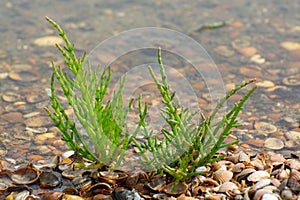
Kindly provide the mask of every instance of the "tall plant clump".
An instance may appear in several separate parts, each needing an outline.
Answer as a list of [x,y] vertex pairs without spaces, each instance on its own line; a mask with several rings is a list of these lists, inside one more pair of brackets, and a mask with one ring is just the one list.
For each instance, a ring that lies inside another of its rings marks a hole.
[[[242,109],[244,104],[257,87],[250,89],[238,103],[234,104],[232,108],[219,118],[217,116],[227,100],[237,92],[255,80],[251,80],[243,83],[228,93],[215,107],[209,117],[205,117],[199,110],[191,113],[188,109],[175,102],[176,93],[171,91],[161,58],[161,50],[158,48],[158,59],[161,81],[157,78],[150,66],[149,71],[162,97],[165,108],[160,113],[168,126],[159,131],[165,136],[161,140],[154,136],[154,130],[149,130],[146,120],[148,109],[147,103],[143,106],[141,95],[138,100],[140,121],[132,134],[129,133],[125,120],[133,101],[127,105],[123,105],[122,92],[125,82],[125,75],[120,81],[120,86],[118,90],[113,92],[111,101],[104,101],[107,94],[112,73],[111,69],[104,69],[101,74],[99,66],[94,72],[90,65],[85,63],[85,53],[81,58],[77,58],[74,52],[74,47],[69,41],[64,31],[53,20],[46,18],[57,30],[65,43],[65,47],[57,46],[64,58],[69,71],[74,77],[69,76],[63,72],[62,68],[52,63],[53,73],[51,80],[51,90],[52,110],[45,108],[55,125],[62,133],[62,138],[70,149],[74,150],[80,156],[96,162],[101,165],[107,165],[116,168],[121,164],[128,146],[133,142],[140,150],[141,162],[149,171],[158,171],[167,173],[175,178],[177,183],[198,174],[197,167],[222,159],[225,155],[216,153],[221,149],[238,143],[238,138],[235,142],[224,143],[225,138],[231,134],[232,128],[241,126],[237,121],[237,117]],[[55,90],[55,80],[57,81],[76,117],[77,121],[70,117],[57,97]],[[146,141],[140,142],[135,139],[136,134],[140,131],[144,134]],[[200,121],[196,123],[194,121],[196,116],[200,116]]]
[[[247,99],[255,91],[256,87],[254,87],[237,103],[225,114],[218,120],[216,116],[220,109],[224,107],[225,102],[238,91],[256,80],[251,80],[240,85],[236,88],[232,90],[222,99],[218,102],[211,115],[207,118],[198,111],[191,113],[188,109],[183,107],[179,104],[174,102],[175,92],[171,92],[164,69],[161,57],[161,52],[159,48],[158,53],[158,61],[160,68],[161,83],[156,77],[150,66],[149,71],[163,99],[163,103],[166,109],[161,110],[161,114],[168,126],[160,131],[165,136],[161,142],[157,137],[153,135],[153,130],[148,130],[145,118],[147,110],[147,104],[142,109],[141,99],[139,100],[140,118],[140,123],[143,127],[144,135],[147,141],[142,144],[134,140],[142,155],[142,164],[149,169],[154,170],[159,169],[166,172],[175,178],[177,182],[182,181],[190,177],[204,172],[195,172],[196,168],[212,162],[217,161],[223,158],[225,154],[215,156],[218,150],[234,144],[238,144],[238,138],[234,142],[224,143],[224,139],[231,134],[231,129],[241,126],[237,121],[237,117]],[[200,114],[201,121],[197,124],[192,122],[193,118]]]
[[[74,76],[72,79],[67,73],[64,73],[61,67],[57,66],[52,62],[53,74],[51,80],[51,96],[53,112],[46,108],[45,109],[56,126],[62,133],[62,140],[64,140],[70,149],[74,150],[80,156],[104,165],[111,165],[118,167],[123,159],[126,149],[133,139],[135,134],[129,135],[125,122],[128,111],[132,104],[131,100],[125,110],[122,98],[122,91],[125,80],[124,76],[120,81],[120,86],[118,90],[114,92],[111,101],[104,102],[104,98],[107,92],[112,72],[111,69],[104,69],[99,79],[100,65],[94,72],[89,64],[85,70],[85,64],[86,55],[84,54],[81,58],[77,58],[74,52],[74,47],[69,41],[65,33],[56,22],[47,17],[46,18],[57,30],[67,46],[63,47],[56,45],[63,56],[68,69]],[[55,79],[57,80],[64,94],[76,117],[75,119],[71,118],[66,112],[60,101],[59,101],[55,92]],[[82,134],[83,130],[87,134]],[[78,124],[75,124],[76,118]]]

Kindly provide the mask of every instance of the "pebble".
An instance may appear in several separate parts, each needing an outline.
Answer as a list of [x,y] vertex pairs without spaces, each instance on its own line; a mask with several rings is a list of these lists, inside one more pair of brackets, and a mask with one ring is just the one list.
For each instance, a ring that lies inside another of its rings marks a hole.
[[33,43],[36,45],[41,46],[50,46],[52,47],[56,45],[54,44],[58,44],[60,45],[64,43],[63,39],[61,37],[57,36],[44,36],[46,37],[42,37],[35,39]]
[[281,140],[277,138],[268,138],[265,140],[264,147],[274,150],[278,150],[284,148],[284,142]]
[[295,42],[291,41],[287,41],[280,43],[280,46],[289,51],[293,51],[299,49],[300,49],[300,43]]

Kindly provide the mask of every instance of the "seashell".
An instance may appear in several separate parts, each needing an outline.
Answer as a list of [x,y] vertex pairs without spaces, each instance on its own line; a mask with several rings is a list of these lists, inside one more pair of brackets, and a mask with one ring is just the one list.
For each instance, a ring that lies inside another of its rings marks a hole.
[[33,93],[31,94],[30,95],[26,97],[26,101],[29,103],[37,103],[42,101],[46,99],[45,97],[47,96],[40,93]]
[[88,188],[92,185],[92,180],[90,178],[86,177],[77,177],[75,178],[71,181],[75,188],[81,191],[82,190],[84,190]]
[[87,198],[85,197],[91,197],[97,194],[102,194],[106,195],[111,194],[113,190],[112,189],[110,185],[106,183],[99,183],[95,184],[85,190],[83,190],[80,192],[80,196]]
[[265,194],[271,194],[273,193],[269,190],[264,189],[260,189],[256,191],[254,196],[253,199],[254,200],[261,200]]
[[237,181],[239,182],[244,179],[252,173],[256,171],[255,169],[251,168],[247,168],[243,170],[237,175]]
[[3,192],[7,190],[8,189],[8,185],[4,183],[0,183],[0,192]]
[[263,164],[261,160],[257,159],[253,159],[255,160],[250,161],[250,163],[255,169],[260,170],[264,170],[265,165]]
[[286,165],[288,165],[291,169],[300,170],[300,161],[298,160],[293,159],[289,159],[285,161]]
[[11,192],[10,195],[7,196],[6,199],[9,200],[9,199],[14,200],[21,200],[25,199],[23,200],[27,199],[27,198],[30,194],[31,193],[27,190],[22,190],[24,191],[17,193],[19,192]]
[[114,191],[113,195],[113,199],[116,200],[135,199],[133,200],[144,200],[144,198],[142,198],[139,194],[139,193],[134,190],[131,191],[124,188],[116,188]]
[[277,127],[269,123],[265,122],[256,122],[254,125],[255,129],[262,133],[267,134],[273,133],[277,131]]
[[66,194],[74,195],[78,195],[79,193],[79,191],[74,187],[68,187],[66,188],[62,191],[62,192]]
[[297,75],[293,75],[286,77],[282,80],[283,84],[290,86],[299,86],[300,84],[300,74],[295,74]]
[[165,177],[161,177],[160,175],[156,175],[151,181],[151,182],[146,184],[149,188],[155,191],[159,191],[158,192],[162,191],[162,190],[164,187],[166,183],[165,181]]
[[255,189],[260,189],[270,184],[271,183],[271,179],[264,179],[259,181],[252,187]]
[[125,186],[130,188],[134,188],[137,184],[140,176],[140,173],[134,173],[129,176],[128,177],[125,182]]
[[9,103],[15,102],[21,99],[21,96],[19,94],[13,93],[7,93],[2,95],[2,99],[6,102],[11,102]]
[[275,194],[271,193],[273,194],[270,194],[266,193],[265,195],[264,193],[261,199],[262,200],[281,200],[281,197],[279,195]]
[[219,183],[216,181],[212,179],[208,178],[208,179],[201,180],[201,185],[205,186],[209,186],[207,187],[212,186],[214,187],[219,186]]
[[213,173],[213,179],[217,181],[222,183],[227,182],[231,180],[233,176],[233,172],[225,170],[220,169]]
[[239,154],[234,154],[229,156],[228,157],[227,155],[226,160],[230,161],[235,164],[237,164],[239,161]]
[[62,200],[85,200],[85,199],[79,196],[71,195],[67,194],[63,196]]
[[42,198],[44,200],[53,200],[62,199],[64,197],[64,193],[60,192],[48,192],[44,194],[43,193]]
[[39,179],[40,183],[40,187],[45,188],[50,188],[55,187],[61,184],[61,175],[59,173],[52,171],[44,171],[40,174]]
[[265,171],[259,170],[260,171],[256,171],[251,174],[247,177],[247,180],[253,182],[257,182],[264,179],[270,178],[270,174],[269,173]]
[[278,150],[284,148],[284,146],[285,146],[283,141],[277,138],[267,138],[264,143],[264,147],[274,150]]
[[82,175],[84,171],[85,170],[79,169],[69,169],[65,170],[61,173],[64,178],[70,179],[74,179],[76,177],[82,176]]
[[290,175],[290,170],[286,169],[287,170],[283,169],[281,170],[280,171],[276,176],[276,178],[278,178],[280,180],[288,179]]
[[111,196],[112,195],[108,195],[99,194],[95,195],[92,199],[93,200],[113,200]]
[[187,189],[188,189],[188,185],[186,183],[180,182],[177,184],[174,183],[176,182],[172,182],[165,186],[164,190],[163,190],[166,194],[174,196],[178,196],[182,194],[186,193]]
[[231,191],[238,190],[238,187],[235,183],[231,182],[223,182],[225,183],[221,184],[218,190],[218,192],[226,193],[227,192]]
[[30,82],[35,81],[39,79],[39,74],[36,72],[32,70],[28,71],[23,71],[13,72],[9,73],[8,77],[13,80],[23,82]]
[[288,200],[292,199],[293,195],[292,191],[287,189],[286,189],[281,192],[281,196],[283,200]]
[[103,171],[99,172],[100,177],[98,178],[103,178],[107,180],[113,180],[119,183],[119,182],[123,181],[128,177],[128,173],[118,170],[114,170],[116,171]]
[[244,169],[245,169],[245,165],[242,163],[237,163],[237,164],[233,166],[232,171],[233,172],[235,173],[240,172]]
[[246,153],[242,152],[239,153],[239,159],[238,157],[239,162],[250,162],[250,158]]
[[13,183],[18,184],[31,184],[37,181],[39,177],[39,173],[38,169],[34,168],[30,166],[25,166],[27,167],[22,167],[18,169],[13,172],[9,173],[9,176]]

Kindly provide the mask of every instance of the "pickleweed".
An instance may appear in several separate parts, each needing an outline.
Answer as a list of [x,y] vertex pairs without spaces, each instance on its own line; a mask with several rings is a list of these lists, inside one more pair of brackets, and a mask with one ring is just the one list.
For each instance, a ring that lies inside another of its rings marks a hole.
[[[101,70],[100,66],[93,70],[86,58],[86,53],[79,58],[75,54],[75,48],[68,39],[65,33],[56,22],[46,16],[47,21],[51,23],[65,42],[65,46],[56,45],[65,60],[65,66],[58,66],[52,61],[53,74],[51,80],[51,108],[45,108],[56,127],[62,132],[62,138],[70,149],[75,151],[78,156],[94,161],[98,167],[105,165],[115,169],[120,166],[130,145],[137,147],[140,158],[139,162],[149,171],[157,171],[171,175],[178,183],[188,178],[205,172],[198,172],[196,168],[214,162],[223,158],[226,154],[218,153],[219,150],[239,143],[238,139],[232,142],[223,142],[232,133],[232,129],[241,126],[237,120],[238,115],[243,108],[244,104],[257,87],[253,87],[240,100],[224,113],[220,114],[229,98],[248,85],[256,80],[246,81],[231,91],[217,103],[210,115],[203,114],[201,110],[191,111],[176,101],[176,92],[170,88],[162,61],[161,48],[158,49],[158,60],[160,75],[156,75],[150,66],[149,72],[162,98],[163,109],[161,109],[161,115],[166,125],[160,130],[151,130],[147,123],[148,105],[143,103],[143,96],[138,97],[139,119],[134,130],[131,133],[125,120],[134,100],[129,101],[128,105],[124,105],[122,91],[125,84],[125,75],[120,79],[119,87],[116,91],[110,92],[109,87],[113,71],[108,67]],[[68,103],[68,107],[58,98],[55,83],[59,85]],[[139,133],[144,135],[145,140],[138,140],[135,136]],[[69,105],[73,113],[72,118],[67,110]],[[106,95],[111,95],[110,100],[105,100]],[[158,132],[162,135],[158,138],[154,133]],[[67,67],[67,74],[62,68]]]

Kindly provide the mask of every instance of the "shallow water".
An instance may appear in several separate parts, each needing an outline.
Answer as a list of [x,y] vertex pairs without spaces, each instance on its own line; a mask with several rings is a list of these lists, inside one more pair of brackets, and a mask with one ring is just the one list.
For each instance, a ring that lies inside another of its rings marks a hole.
[[[300,1],[284,1],[274,0],[256,1],[236,0],[225,3],[219,0],[207,1],[193,1],[189,3],[183,3],[176,0],[171,3],[167,1],[105,1],[93,0],[86,2],[77,0],[43,1],[24,0],[20,1],[0,1],[0,97],[0,156],[23,162],[30,159],[36,160],[59,153],[65,150],[60,140],[60,134],[51,125],[43,108],[50,105],[46,92],[50,85],[51,68],[49,63],[53,60],[58,63],[62,63],[62,58],[54,46],[39,46],[34,43],[35,39],[47,36],[57,36],[56,31],[45,21],[44,16],[49,16],[58,22],[67,33],[71,41],[75,43],[78,53],[90,52],[102,41],[121,32],[135,28],[152,27],[162,27],[188,34],[203,46],[217,65],[226,88],[232,88],[245,80],[256,78],[261,83],[259,88],[246,104],[240,119],[246,125],[244,129],[240,129],[234,132],[240,136],[245,148],[263,149],[267,151],[272,150],[264,147],[264,141],[270,137],[279,138],[283,143],[285,147],[274,151],[285,154],[292,152],[299,154],[300,136],[288,137],[290,131],[300,132],[298,123],[300,116],[299,90],[300,78],[299,74],[300,64],[300,27],[299,23],[300,15]],[[137,65],[136,58],[144,57],[156,58],[152,51],[135,51],[125,59],[116,60],[113,64],[121,73]],[[200,32],[194,31],[202,25],[232,19],[229,25],[217,29],[205,30]],[[256,122],[264,121],[276,126],[277,130],[269,133],[264,130],[260,130]],[[202,101],[201,105],[210,101],[208,92],[203,83],[201,92],[195,91]],[[203,82],[200,76],[193,77],[193,73],[188,74],[185,70],[186,79]],[[295,85],[286,84],[284,80],[291,76],[295,76]],[[167,65],[187,65],[181,58]],[[238,94],[233,101],[241,98]],[[172,56],[165,61],[174,60]]]

